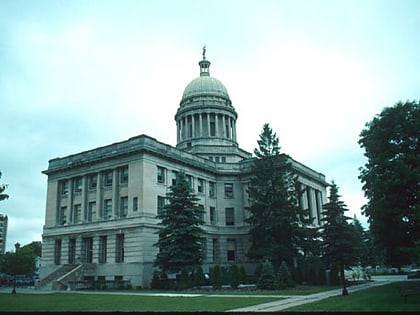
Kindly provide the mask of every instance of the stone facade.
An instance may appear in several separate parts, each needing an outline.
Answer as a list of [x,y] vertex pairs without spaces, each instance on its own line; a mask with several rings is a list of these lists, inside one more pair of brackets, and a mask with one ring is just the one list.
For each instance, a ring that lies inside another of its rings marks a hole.
[[[207,254],[203,266],[206,273],[214,265],[230,265],[234,263],[244,266],[248,273],[253,273],[254,263],[245,256],[249,246],[248,227],[245,221],[249,214],[246,208],[248,204],[247,190],[252,162],[251,154],[239,148],[236,138],[236,113],[225,88],[220,81],[210,76],[209,71],[210,62],[203,56],[200,64],[200,76],[192,81],[186,88],[175,118],[177,126],[177,147],[170,146],[146,135],[142,135],[117,143],[61,158],[50,159],[48,169],[43,172],[48,178],[46,213],[43,234],[41,280],[65,264],[92,264],[96,267],[88,269],[80,279],[121,280],[130,280],[133,286],[149,287],[153,271],[152,263],[158,250],[152,245],[157,242],[158,221],[155,217],[164,205],[164,198],[168,189],[176,180],[176,175],[180,170],[184,170],[199,201],[205,210],[204,218],[207,243]],[[319,224],[321,206],[325,201],[327,184],[323,175],[291,159],[292,164],[297,171],[301,182],[307,189],[301,200],[302,207],[309,208],[315,224]]]
[[5,252],[6,245],[7,229],[8,223],[8,219],[7,215],[0,214],[0,255],[4,254]]

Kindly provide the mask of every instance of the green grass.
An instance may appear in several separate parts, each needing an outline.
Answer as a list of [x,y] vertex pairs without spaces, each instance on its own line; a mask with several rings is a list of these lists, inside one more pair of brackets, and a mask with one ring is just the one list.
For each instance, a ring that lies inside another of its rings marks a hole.
[[97,312],[195,312],[203,311],[218,312],[279,300],[279,298],[250,297],[233,297],[235,298],[202,296],[196,297],[167,297],[128,295],[106,294],[89,294],[67,293],[33,294],[23,294],[18,292],[17,294],[0,294],[0,312],[12,311],[23,312],[82,312],[86,311]]
[[336,311],[345,312],[370,312],[372,311],[379,312],[420,311],[420,294],[407,297],[407,303],[404,304],[403,299],[400,295],[398,288],[399,285],[407,282],[392,283],[392,284],[375,287],[369,289],[357,291],[349,294],[348,296],[335,296],[319,301],[285,309],[286,312],[332,312]]

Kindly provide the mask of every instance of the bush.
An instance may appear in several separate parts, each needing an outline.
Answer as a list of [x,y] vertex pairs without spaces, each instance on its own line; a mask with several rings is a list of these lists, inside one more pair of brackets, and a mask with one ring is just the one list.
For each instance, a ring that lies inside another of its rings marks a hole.
[[269,261],[267,260],[262,263],[261,270],[257,283],[257,288],[262,289],[273,290],[277,288],[277,284],[276,277],[274,271],[273,264]]
[[204,285],[204,281],[205,281],[203,270],[201,266],[197,266],[195,269],[195,272],[193,272],[193,286],[198,287]]
[[215,267],[210,269],[210,280],[212,285],[214,289],[220,289],[221,287],[221,272],[220,267],[221,266],[217,265]]
[[180,281],[177,286],[178,289],[181,290],[186,289],[190,287],[191,287],[190,283],[190,277],[189,277],[187,268],[184,267],[181,271],[181,274]]
[[333,264],[331,265],[330,274],[330,285],[340,285],[339,269],[337,264]]
[[161,285],[160,281],[159,272],[154,270],[153,275],[151,282],[151,289],[161,289]]
[[285,261],[282,261],[282,262],[279,268],[277,276],[278,286],[281,289],[294,286],[289,269]]
[[240,283],[240,277],[241,279],[240,271],[238,265],[234,264],[233,264],[231,268],[231,287],[235,289],[237,289]]

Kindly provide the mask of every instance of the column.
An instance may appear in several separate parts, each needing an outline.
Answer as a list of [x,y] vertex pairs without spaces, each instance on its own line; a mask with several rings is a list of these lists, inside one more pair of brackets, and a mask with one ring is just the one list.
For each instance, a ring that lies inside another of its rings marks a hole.
[[191,138],[194,138],[195,136],[195,114],[192,114],[191,117],[191,127],[192,125],[191,130],[192,128],[191,133]]
[[82,222],[85,222],[87,217],[87,185],[88,185],[87,181],[87,177],[86,175],[82,177],[82,186],[81,199],[82,197],[81,204],[81,218]]
[[74,219],[72,215],[73,211],[72,212],[73,202],[73,179],[69,179],[68,182],[68,198],[67,203],[66,224],[72,224]]
[[97,221],[102,219],[101,212],[102,214],[103,208],[103,204],[102,191],[103,187],[102,182],[102,174],[103,173],[99,172],[97,174],[97,178],[96,197],[96,218],[93,218],[91,219]]
[[113,181],[112,188],[113,192],[112,197],[112,204],[113,216],[115,217],[119,217],[119,187],[118,169],[114,169],[113,172]]
[[236,143],[237,139],[236,130],[236,120],[232,118],[232,128],[233,136],[232,134],[233,139]]
[[219,114],[215,113],[215,136],[218,137],[219,135],[219,126],[218,119],[218,115]]
[[[309,207],[310,217],[316,219],[316,214],[314,210],[315,198],[314,190],[312,187],[308,187],[308,201]],[[316,220],[314,220],[313,219],[312,224],[316,224]]]
[[203,128],[202,115],[204,114],[200,113],[199,116],[199,137],[202,137],[204,133],[203,132]]
[[222,131],[222,137],[224,138],[228,138],[226,127],[226,116],[224,115],[222,115],[222,126],[223,124]]
[[210,114],[208,113],[206,113],[207,119],[207,135],[209,138],[211,134],[210,129]]

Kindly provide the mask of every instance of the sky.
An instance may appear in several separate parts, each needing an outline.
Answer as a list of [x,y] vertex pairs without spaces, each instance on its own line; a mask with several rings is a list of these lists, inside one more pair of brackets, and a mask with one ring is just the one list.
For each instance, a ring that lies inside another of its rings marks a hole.
[[360,131],[384,108],[401,101],[420,99],[420,0],[276,0],[169,1],[115,0],[0,0],[0,159],[1,183],[7,184],[8,200],[0,202],[0,213],[7,214],[9,221],[6,250],[13,250],[16,242],[25,245],[33,241],[41,241],[45,215],[47,176],[40,172],[48,168],[49,160],[125,140],[136,135],[146,134],[172,146],[176,146],[176,125],[174,117],[186,85],[198,75],[203,45],[207,47],[206,58],[211,61],[210,74],[225,84],[238,115],[237,138],[240,148],[252,153],[264,123],[268,123],[279,138],[282,152],[326,176],[328,182],[335,182],[351,216],[356,215],[364,227],[368,227],[367,218],[362,215],[361,208],[366,202],[358,175],[359,169],[366,161],[358,143]]

